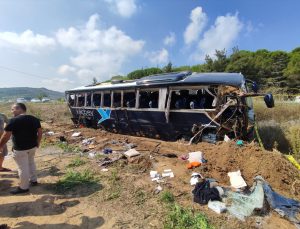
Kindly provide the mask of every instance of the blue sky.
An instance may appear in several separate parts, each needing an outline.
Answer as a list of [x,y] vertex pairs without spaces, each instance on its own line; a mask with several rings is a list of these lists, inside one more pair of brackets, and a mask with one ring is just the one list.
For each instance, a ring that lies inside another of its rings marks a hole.
[[205,55],[213,53],[215,49],[227,49],[229,54],[232,47],[237,46],[241,49],[254,50],[265,48],[271,50],[284,50],[289,51],[300,45],[299,13],[300,1],[296,0],[196,0],[74,0],[53,0],[49,1],[33,0],[0,0],[0,87],[26,86],[37,87],[45,87],[61,91],[70,88],[90,83],[94,76],[100,81],[108,79],[114,75],[127,73],[138,68],[156,66],[164,66],[170,61],[176,66],[202,63]]

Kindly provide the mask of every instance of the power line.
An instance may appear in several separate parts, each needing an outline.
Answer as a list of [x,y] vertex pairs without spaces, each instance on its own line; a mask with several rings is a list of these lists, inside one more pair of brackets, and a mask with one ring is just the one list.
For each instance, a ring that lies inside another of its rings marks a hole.
[[0,64],[0,68],[10,71],[16,72],[19,73],[30,76],[35,77],[41,79],[39,78],[50,80],[54,80],[52,79],[51,78],[39,75],[25,72],[15,69],[9,67],[1,66]]

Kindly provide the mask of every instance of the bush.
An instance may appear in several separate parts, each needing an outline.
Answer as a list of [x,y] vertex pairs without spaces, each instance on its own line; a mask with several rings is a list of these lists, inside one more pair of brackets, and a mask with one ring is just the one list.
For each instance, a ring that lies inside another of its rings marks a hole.
[[169,191],[165,191],[161,193],[160,200],[165,203],[173,203],[175,200],[175,198],[173,194]]
[[165,229],[209,229],[213,228],[209,223],[207,219],[204,215],[200,213],[195,213],[191,211],[193,210],[187,209],[186,209],[175,204],[171,208],[167,216],[164,226]]

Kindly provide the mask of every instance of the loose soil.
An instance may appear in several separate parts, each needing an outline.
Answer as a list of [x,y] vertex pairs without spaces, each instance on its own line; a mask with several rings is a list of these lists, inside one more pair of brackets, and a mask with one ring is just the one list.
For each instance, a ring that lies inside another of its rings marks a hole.
[[[14,196],[9,195],[9,190],[18,184],[16,172],[0,173],[0,223],[8,224],[12,228],[91,228],[163,228],[163,223],[169,207],[160,201],[160,195],[154,193],[157,184],[151,181],[148,171],[153,170],[161,172],[165,169],[171,169],[176,176],[161,184],[164,190],[168,190],[174,194],[177,203],[181,205],[204,213],[216,228],[294,228],[294,225],[271,210],[266,216],[252,216],[247,218],[245,222],[238,221],[227,213],[219,215],[203,206],[193,203],[189,181],[192,172],[200,172],[203,176],[216,179],[222,186],[230,186],[228,172],[240,170],[247,184],[251,187],[254,176],[261,175],[280,194],[299,200],[300,196],[300,172],[288,162],[282,154],[263,150],[253,143],[238,147],[234,142],[213,144],[201,143],[194,145],[189,145],[185,142],[168,142],[152,139],[114,134],[99,130],[82,128],[76,129],[71,125],[48,123],[42,123],[45,131],[54,131],[55,135],[45,137],[44,145],[38,152],[36,158],[40,185],[31,188],[30,194]],[[99,180],[99,185],[91,188],[82,187],[63,194],[55,192],[55,183],[67,172],[70,161],[79,156],[88,163],[72,169],[79,171],[90,170],[94,172]],[[103,172],[97,163],[102,157],[88,158],[88,146],[82,146],[81,140],[95,136],[95,147],[92,151],[100,152],[105,148],[110,148],[115,151],[125,151],[124,143],[131,143],[137,145],[136,150],[143,154],[136,159],[131,161],[122,159],[110,165],[107,172]],[[171,152],[179,157],[193,151],[202,151],[208,163],[192,170],[186,168],[187,163],[178,158],[171,158],[164,156]],[[70,146],[78,146],[83,153],[64,152],[58,146],[60,136],[64,136]],[[8,157],[5,161],[5,166],[16,170],[16,167],[12,159]],[[71,136],[76,131],[80,131],[82,136],[75,138]]]

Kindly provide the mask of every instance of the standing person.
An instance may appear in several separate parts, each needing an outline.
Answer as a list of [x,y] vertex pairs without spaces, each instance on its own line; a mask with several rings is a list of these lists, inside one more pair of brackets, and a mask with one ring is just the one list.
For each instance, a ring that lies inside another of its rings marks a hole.
[[[6,168],[3,167],[3,164],[4,158],[7,154],[8,152],[6,143],[3,148],[3,152],[0,152],[0,172],[6,172],[11,171],[10,169]],[[4,114],[0,113],[0,138],[4,132],[4,127],[5,125],[8,121],[7,117]]]
[[35,151],[39,147],[42,136],[42,131],[41,127],[40,120],[33,116],[26,114],[26,108],[25,104],[21,103],[17,103],[12,106],[12,114],[15,116],[8,123],[5,128],[4,134],[2,136],[0,140],[0,152],[3,152],[3,148],[12,135],[13,149],[13,157],[18,167],[20,182],[20,186],[10,192],[13,194],[25,193],[29,191],[30,184],[34,186],[38,184],[37,181],[36,168],[34,160]]

